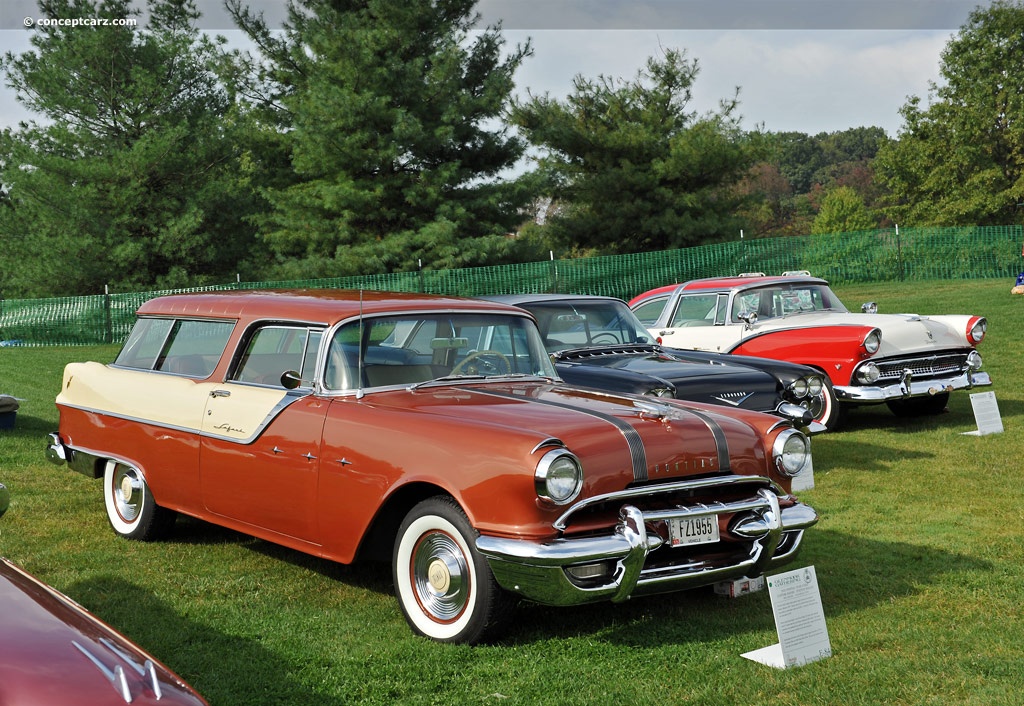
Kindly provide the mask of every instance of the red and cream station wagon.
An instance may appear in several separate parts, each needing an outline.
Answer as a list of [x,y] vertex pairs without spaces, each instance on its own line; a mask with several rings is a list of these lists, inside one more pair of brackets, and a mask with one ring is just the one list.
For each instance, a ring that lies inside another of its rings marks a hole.
[[179,512],[335,561],[380,557],[391,561],[398,601],[413,630],[434,640],[473,643],[494,632],[511,606],[511,593],[548,605],[571,605],[683,589],[765,572],[792,560],[817,514],[791,494],[791,479],[810,465],[808,438],[779,417],[700,404],[616,395],[570,388],[557,378],[533,319],[521,309],[499,303],[407,294],[334,291],[257,291],[171,295],[149,301],[138,310],[138,321],[113,364],[69,363],[56,401],[61,418],[47,457],[101,481],[107,516],[117,535],[149,540],[169,530]]

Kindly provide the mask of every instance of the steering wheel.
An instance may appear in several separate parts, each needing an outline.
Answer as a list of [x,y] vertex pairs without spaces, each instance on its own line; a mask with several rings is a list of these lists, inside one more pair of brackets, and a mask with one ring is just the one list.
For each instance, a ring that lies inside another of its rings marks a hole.
[[599,343],[599,339],[606,338],[610,339],[610,344],[619,344],[620,342],[615,334],[607,332],[601,332],[591,337],[591,342],[595,344]]
[[451,375],[468,374],[494,374],[499,375],[511,373],[511,363],[505,355],[495,350],[470,351],[467,357],[457,364],[451,371]]

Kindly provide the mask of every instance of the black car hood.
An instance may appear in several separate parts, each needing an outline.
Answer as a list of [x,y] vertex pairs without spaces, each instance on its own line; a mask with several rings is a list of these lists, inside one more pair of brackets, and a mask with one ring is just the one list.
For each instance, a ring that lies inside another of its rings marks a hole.
[[578,349],[559,352],[555,358],[556,368],[560,376],[568,383],[590,387],[605,387],[617,377],[634,381],[649,378],[649,387],[656,387],[661,380],[676,387],[676,398],[738,407],[759,411],[773,411],[777,405],[779,392],[777,379],[767,372],[748,367],[682,361],[662,349],[646,346]]

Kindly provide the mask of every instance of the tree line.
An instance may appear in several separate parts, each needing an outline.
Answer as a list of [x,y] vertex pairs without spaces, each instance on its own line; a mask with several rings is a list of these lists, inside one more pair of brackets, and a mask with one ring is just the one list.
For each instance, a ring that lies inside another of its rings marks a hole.
[[[700,64],[682,48],[661,49],[630,77],[577,76],[567,97],[516,93],[515,72],[531,55],[530,44],[507,46],[499,26],[479,27],[474,0],[290,0],[284,29],[272,28],[242,0],[226,0],[227,9],[252,46],[244,51],[199,30],[195,0],[146,0],[144,28],[46,26],[34,30],[29,51],[0,57],[4,79],[35,118],[0,133],[0,296],[21,298],[169,288],[244,280],[281,280],[498,264],[546,259],[670,249],[729,239],[861,230],[892,225],[987,225],[1019,223],[1024,202],[1024,5],[1002,0],[974,10],[941,55],[940,82],[902,106],[903,129],[893,138],[875,126],[817,135],[741,129],[738,92],[721,100],[718,109],[700,115],[690,103]],[[40,15],[61,18],[129,17],[138,13],[132,0],[39,0]]]

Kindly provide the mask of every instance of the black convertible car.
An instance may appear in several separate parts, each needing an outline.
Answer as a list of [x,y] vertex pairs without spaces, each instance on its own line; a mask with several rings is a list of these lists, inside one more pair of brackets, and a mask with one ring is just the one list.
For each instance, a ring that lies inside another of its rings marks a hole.
[[675,398],[772,413],[788,418],[812,433],[824,431],[824,427],[813,420],[818,416],[825,384],[822,375],[813,368],[777,360],[664,348],[653,342],[646,328],[622,300],[609,297],[559,294],[518,294],[486,297],[528,310],[537,319],[542,336],[562,379],[575,386],[612,392]]

